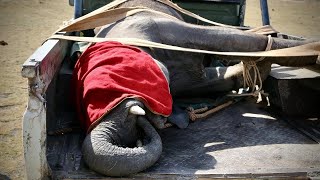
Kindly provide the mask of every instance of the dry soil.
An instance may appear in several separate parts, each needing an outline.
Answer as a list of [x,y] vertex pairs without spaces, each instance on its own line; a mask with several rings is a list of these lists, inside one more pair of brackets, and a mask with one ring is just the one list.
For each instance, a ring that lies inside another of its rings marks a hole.
[[[26,79],[23,79],[20,74],[22,64],[41,44],[45,39],[61,25],[63,21],[71,18],[73,14],[73,9],[68,5],[68,0],[0,0],[0,104],[0,179],[10,178],[11,179],[25,179],[22,140],[22,116],[26,106],[27,96],[27,86]],[[269,0],[269,9],[272,25],[279,31],[307,37],[320,37],[320,0]],[[261,26],[261,18],[258,0],[247,0],[247,11],[245,21],[245,25],[256,26]]]

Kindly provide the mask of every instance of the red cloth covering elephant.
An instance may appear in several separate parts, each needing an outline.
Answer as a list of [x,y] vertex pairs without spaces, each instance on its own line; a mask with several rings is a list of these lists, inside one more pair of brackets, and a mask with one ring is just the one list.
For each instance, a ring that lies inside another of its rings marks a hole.
[[77,107],[78,116],[82,125],[89,132],[98,123],[100,119],[126,98],[133,98],[138,99],[143,102],[146,107],[153,113],[167,117],[172,113],[172,99],[169,88],[169,85],[163,73],[151,56],[138,48],[121,44],[117,42],[102,42],[90,46],[81,56],[75,66],[72,82],[73,89],[75,93],[75,100]]

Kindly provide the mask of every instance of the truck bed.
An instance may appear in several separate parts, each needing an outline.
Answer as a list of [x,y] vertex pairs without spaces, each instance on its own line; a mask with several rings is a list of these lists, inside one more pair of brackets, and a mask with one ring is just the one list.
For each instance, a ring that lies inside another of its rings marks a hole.
[[[190,124],[186,129],[180,129],[173,127],[159,131],[163,142],[163,153],[157,163],[145,171],[127,178],[158,179],[163,179],[170,178],[177,179],[182,178],[186,179],[205,178],[256,178],[260,177],[297,178],[302,178],[320,176],[320,145],[287,123],[290,118],[277,116],[267,110],[259,108],[256,104],[246,101],[242,101],[231,106],[207,119],[200,120]],[[79,132],[75,131],[61,135],[54,135],[48,136],[47,143],[47,157],[52,173],[53,179],[79,179],[83,178],[92,179],[108,178],[91,171],[85,164],[81,156],[81,146],[84,135]]]

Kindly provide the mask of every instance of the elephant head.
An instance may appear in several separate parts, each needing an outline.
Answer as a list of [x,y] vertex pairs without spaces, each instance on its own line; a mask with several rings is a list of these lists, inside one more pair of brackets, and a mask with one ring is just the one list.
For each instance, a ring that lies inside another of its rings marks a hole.
[[[101,121],[86,137],[83,143],[82,148],[83,156],[85,161],[91,169],[102,174],[110,176],[124,176],[144,170],[154,164],[160,157],[162,150],[162,143],[160,137],[152,125],[148,122],[143,103],[134,99],[126,99],[113,109],[110,113],[103,117]],[[140,147],[136,145],[137,139],[143,138],[143,143]]]

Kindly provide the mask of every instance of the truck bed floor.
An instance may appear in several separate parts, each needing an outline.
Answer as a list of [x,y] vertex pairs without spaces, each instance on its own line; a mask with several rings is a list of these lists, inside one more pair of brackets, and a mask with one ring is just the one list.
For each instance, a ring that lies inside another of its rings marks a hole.
[[[292,127],[284,121],[259,108],[254,104],[246,102],[240,102],[216,114],[209,118],[192,123],[185,129],[170,128],[160,131],[163,143],[163,152],[161,157],[155,165],[144,172],[131,176],[137,178],[152,178],[159,179],[168,177],[173,178],[183,177],[191,179],[205,177],[247,177],[245,178],[274,176],[281,177],[293,177],[316,176],[320,174],[320,145],[316,143],[309,138]],[[81,158],[81,143],[84,136],[79,133],[64,134],[66,135],[48,137],[48,144],[47,157],[52,171],[53,179],[102,178],[106,178],[89,170]]]

